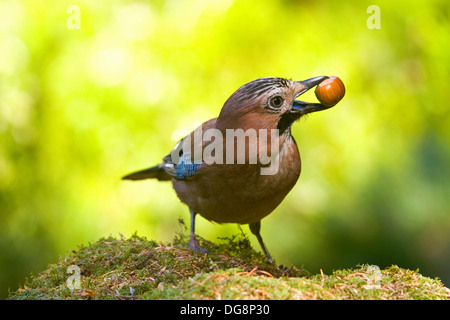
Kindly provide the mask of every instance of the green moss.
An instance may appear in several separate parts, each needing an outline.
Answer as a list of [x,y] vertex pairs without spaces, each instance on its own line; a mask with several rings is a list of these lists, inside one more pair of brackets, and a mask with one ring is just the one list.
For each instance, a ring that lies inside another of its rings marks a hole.
[[[330,275],[321,274],[313,275],[302,269],[293,266],[289,268],[268,263],[262,254],[253,250],[248,240],[243,233],[231,238],[221,239],[217,245],[199,238],[202,246],[210,252],[206,255],[196,254],[187,249],[187,236],[177,235],[172,243],[159,243],[134,234],[130,239],[107,237],[87,246],[82,245],[38,275],[31,275],[20,289],[10,293],[9,299],[450,299],[450,291],[438,280],[421,276],[418,272],[400,268],[396,266],[381,270],[365,265],[352,269],[339,270]],[[73,274],[68,272],[69,266],[78,266],[80,273],[80,287],[70,290],[66,281]]]
[[339,270],[330,275],[316,275],[310,278],[302,277],[287,277],[275,278],[264,273],[248,272],[238,269],[221,270],[195,276],[169,288],[164,288],[144,294],[142,299],[274,299],[278,300],[291,299],[392,299],[400,300],[413,299],[450,299],[450,290],[444,287],[439,280],[427,278],[414,271],[402,269],[397,266],[393,266],[384,270],[380,270],[378,278],[371,276],[371,266],[364,265],[356,269]]

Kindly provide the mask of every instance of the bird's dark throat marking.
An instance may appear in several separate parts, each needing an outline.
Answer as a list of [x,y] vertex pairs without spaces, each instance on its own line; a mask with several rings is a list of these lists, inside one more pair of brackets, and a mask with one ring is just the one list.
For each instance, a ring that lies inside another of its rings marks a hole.
[[279,130],[279,134],[281,135],[297,120],[301,117],[301,114],[299,113],[292,113],[289,112],[282,114],[278,123],[277,128]]

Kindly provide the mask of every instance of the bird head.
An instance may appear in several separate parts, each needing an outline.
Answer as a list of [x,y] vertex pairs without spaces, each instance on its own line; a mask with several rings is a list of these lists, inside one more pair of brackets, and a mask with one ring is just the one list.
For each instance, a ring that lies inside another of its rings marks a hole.
[[279,129],[280,134],[288,132],[292,124],[298,119],[304,115],[313,112],[330,108],[319,103],[313,103],[296,100],[299,96],[328,78],[325,76],[320,76],[301,81],[294,81],[282,78],[272,77],[265,77],[254,80],[242,86],[230,96],[224,105],[217,120],[217,128],[222,129],[241,128],[245,130],[249,128],[262,129]]

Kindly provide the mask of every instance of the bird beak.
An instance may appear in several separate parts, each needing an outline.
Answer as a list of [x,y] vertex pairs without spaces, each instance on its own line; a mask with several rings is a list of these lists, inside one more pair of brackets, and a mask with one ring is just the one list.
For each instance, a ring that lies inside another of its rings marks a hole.
[[[292,107],[289,112],[302,115],[313,112],[324,110],[330,108],[319,103],[312,103],[298,100],[294,100]],[[297,81],[298,85],[299,83],[300,90],[296,97],[301,95],[310,89],[316,86],[329,77],[325,76],[320,76],[301,81]]]

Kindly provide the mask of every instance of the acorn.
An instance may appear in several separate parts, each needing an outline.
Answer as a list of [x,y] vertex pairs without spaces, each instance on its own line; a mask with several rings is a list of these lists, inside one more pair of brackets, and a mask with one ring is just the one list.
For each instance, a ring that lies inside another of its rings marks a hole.
[[335,76],[330,76],[329,78],[323,81],[317,86],[315,90],[315,94],[317,98],[321,104],[327,107],[331,107],[335,105],[344,97],[345,93],[345,87],[341,79]]

